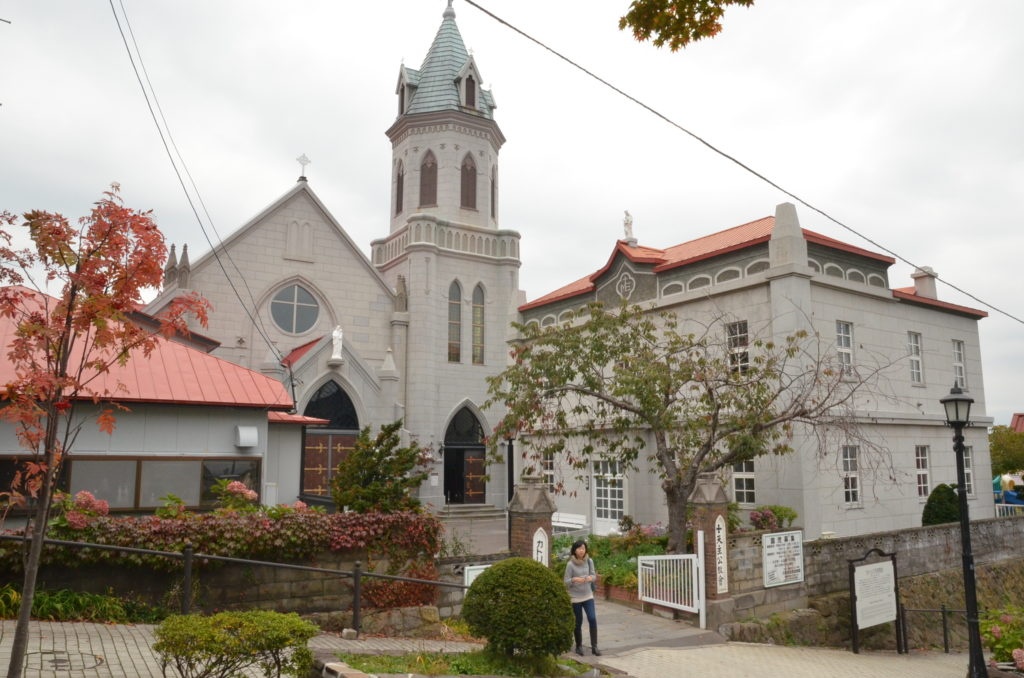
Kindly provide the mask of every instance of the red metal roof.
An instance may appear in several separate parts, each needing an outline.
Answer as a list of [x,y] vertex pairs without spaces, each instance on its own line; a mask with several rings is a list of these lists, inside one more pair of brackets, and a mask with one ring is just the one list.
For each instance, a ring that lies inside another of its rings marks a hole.
[[321,418],[278,411],[268,411],[268,421],[271,423],[289,424],[306,425],[325,425],[330,423],[330,420]]
[[892,291],[893,297],[899,300],[910,302],[933,307],[976,318],[983,318],[988,316],[988,312],[960,305],[954,304],[929,297],[917,296],[915,287],[908,287],[904,288],[894,288]]
[[[121,402],[139,402],[267,408],[289,410],[294,403],[281,382],[185,345],[159,337],[155,349],[148,357],[139,352],[133,355],[124,366],[113,364],[107,373],[98,376],[89,386],[95,392],[109,392],[111,399]],[[12,340],[17,321],[10,318],[0,318],[0,350],[5,350]],[[14,366],[6,359],[0,362],[0,383],[8,383],[15,378]]]
[[[681,266],[768,242],[775,224],[775,216],[768,216],[662,250],[643,246],[632,246],[624,240],[618,241],[605,265],[597,271],[519,307],[520,312],[593,291],[596,282],[612,265],[619,253],[638,264],[654,264],[654,272],[658,273]],[[894,258],[863,249],[806,229],[802,229],[805,241],[870,258],[888,264],[896,263]]]
[[1013,431],[1020,433],[1024,433],[1024,414],[1020,413],[1013,413],[1012,416],[1010,427]]

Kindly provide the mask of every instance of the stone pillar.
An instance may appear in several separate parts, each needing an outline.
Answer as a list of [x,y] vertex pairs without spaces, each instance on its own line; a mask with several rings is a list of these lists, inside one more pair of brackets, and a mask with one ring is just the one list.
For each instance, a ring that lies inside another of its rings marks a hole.
[[508,506],[510,537],[510,550],[514,555],[534,559],[543,559],[543,564],[548,565],[552,530],[551,517],[556,510],[556,506],[542,478],[538,476],[524,476],[516,486],[514,494]]
[[699,475],[697,486],[688,500],[693,508],[692,521],[693,529],[704,531],[704,581],[703,592],[706,598],[707,620],[708,628],[714,630],[724,623],[732,620],[734,604],[729,592],[727,513],[729,500],[717,475],[712,473]]

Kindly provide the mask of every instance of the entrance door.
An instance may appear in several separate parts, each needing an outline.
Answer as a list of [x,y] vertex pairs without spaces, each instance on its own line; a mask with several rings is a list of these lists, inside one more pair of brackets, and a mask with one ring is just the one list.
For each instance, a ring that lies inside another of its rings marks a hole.
[[485,456],[483,447],[462,448],[458,447],[452,448],[445,445],[445,491],[446,503],[453,504],[479,504],[484,503],[486,493],[485,462]]
[[618,530],[619,521],[624,514],[625,501],[624,478],[620,471],[618,462],[601,460],[593,463],[593,488],[594,533],[598,535],[605,535]]
[[455,414],[446,431],[444,443],[444,493],[447,504],[483,504],[486,499],[486,462],[482,427],[472,411],[464,407]]

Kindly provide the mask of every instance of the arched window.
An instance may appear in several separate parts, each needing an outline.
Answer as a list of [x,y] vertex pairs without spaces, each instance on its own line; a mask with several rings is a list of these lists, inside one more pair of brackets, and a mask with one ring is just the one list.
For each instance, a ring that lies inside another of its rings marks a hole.
[[281,289],[273,298],[270,305],[271,315],[274,322],[283,332],[298,334],[308,331],[316,323],[318,316],[318,303],[311,293],[300,285],[294,284]]
[[469,108],[476,108],[476,84],[472,74],[466,77],[465,86],[465,105]]
[[464,159],[461,168],[461,205],[463,208],[476,209],[477,203],[477,178],[476,165],[471,154],[467,154]]
[[496,203],[497,181],[497,172],[496,167],[492,167],[490,186],[490,215],[492,219],[496,219]]
[[437,162],[432,152],[428,151],[422,160],[420,171],[420,195],[419,206],[433,206],[437,204]]
[[472,304],[472,360],[473,364],[480,365],[484,365],[484,349],[485,331],[484,308],[484,290],[479,283],[473,291]]
[[448,361],[456,363],[461,362],[461,303],[462,299],[461,288],[457,281],[453,281],[449,288],[448,311]]
[[399,161],[396,173],[395,200],[395,215],[399,214],[403,211],[404,205],[404,182],[405,178],[404,165],[401,161]]

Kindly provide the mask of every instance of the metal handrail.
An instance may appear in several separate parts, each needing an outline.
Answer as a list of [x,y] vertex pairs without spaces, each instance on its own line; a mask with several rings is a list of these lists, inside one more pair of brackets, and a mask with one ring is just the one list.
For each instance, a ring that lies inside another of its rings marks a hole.
[[[264,561],[200,553],[195,552],[187,540],[182,552],[152,550],[132,547],[44,538],[44,544],[77,548],[93,548],[102,550],[158,556],[182,561],[184,565],[182,588],[181,614],[189,614],[191,610],[191,597],[193,561],[197,558],[206,560],[302,571],[316,572],[343,577],[351,577],[353,581],[353,626],[358,635],[361,625],[361,577],[371,577],[385,580],[398,581],[462,589],[469,588],[464,584],[367,572],[363,572],[361,561],[356,561],[352,571],[269,561]],[[26,535],[0,534],[0,540],[27,542],[30,538]]]

